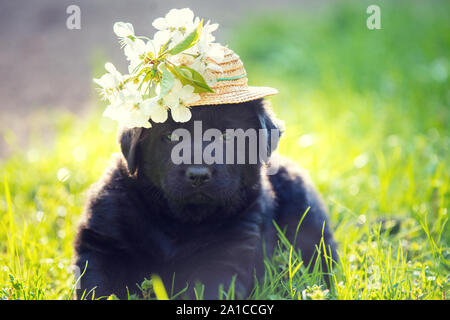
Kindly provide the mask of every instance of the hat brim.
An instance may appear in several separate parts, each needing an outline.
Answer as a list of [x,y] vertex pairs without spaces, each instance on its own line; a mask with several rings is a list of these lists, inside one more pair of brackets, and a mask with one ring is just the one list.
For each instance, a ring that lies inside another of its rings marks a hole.
[[235,91],[228,93],[221,94],[211,93],[200,93],[200,100],[188,105],[190,107],[194,106],[207,105],[233,104],[246,102],[256,100],[268,96],[275,95],[279,92],[277,89],[269,87],[263,87],[249,86],[244,90]]

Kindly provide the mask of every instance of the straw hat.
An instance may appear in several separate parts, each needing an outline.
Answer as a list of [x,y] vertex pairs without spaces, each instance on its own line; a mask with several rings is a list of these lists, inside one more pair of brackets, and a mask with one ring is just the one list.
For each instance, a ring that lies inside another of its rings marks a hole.
[[222,68],[222,72],[213,71],[216,81],[211,87],[214,91],[214,93],[210,93],[206,92],[200,93],[200,100],[188,105],[189,107],[203,105],[210,105],[227,104],[240,103],[259,99],[268,96],[278,94],[278,90],[270,87],[262,87],[248,86],[248,80],[246,71],[242,62],[237,54],[227,47],[222,47],[225,52],[223,61],[217,64]]

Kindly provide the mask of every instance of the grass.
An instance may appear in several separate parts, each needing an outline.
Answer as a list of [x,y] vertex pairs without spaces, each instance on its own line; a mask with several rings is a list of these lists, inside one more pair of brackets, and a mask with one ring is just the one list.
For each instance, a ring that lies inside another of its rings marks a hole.
[[[450,284],[448,212],[449,208],[450,118],[449,69],[450,27],[447,16],[450,6],[446,1],[408,2],[378,1],[382,12],[382,29],[370,31],[365,26],[367,1],[358,1],[310,11],[282,13],[251,17],[229,33],[229,45],[243,58],[252,85],[269,85],[279,88],[280,94],[271,99],[278,116],[285,121],[287,130],[281,141],[279,152],[294,159],[309,172],[324,198],[339,245],[340,263],[333,266],[331,289],[324,288],[319,270],[306,273],[307,265],[285,240],[280,241],[275,257],[266,261],[266,277],[257,282],[250,298],[257,299],[448,299]],[[0,298],[5,299],[71,299],[74,282],[71,269],[72,246],[77,222],[82,211],[85,189],[98,179],[113,152],[118,152],[114,123],[101,117],[101,106],[84,118],[61,112],[53,116],[56,138],[53,147],[44,147],[36,134],[28,149],[15,151],[9,158],[1,161],[0,214]],[[149,277],[141,286],[147,298],[166,297],[156,278]],[[232,288],[222,295],[223,300],[235,298]],[[197,292],[200,299],[203,291],[200,285]],[[169,297],[176,294],[166,287]]]

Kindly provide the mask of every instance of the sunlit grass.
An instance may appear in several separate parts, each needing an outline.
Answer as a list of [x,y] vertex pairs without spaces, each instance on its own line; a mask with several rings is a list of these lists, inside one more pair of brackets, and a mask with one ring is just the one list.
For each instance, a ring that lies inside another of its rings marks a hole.
[[[331,221],[339,245],[340,263],[332,265],[331,288],[324,287],[319,270],[306,272],[308,265],[286,241],[280,241],[274,257],[266,262],[266,275],[256,283],[251,299],[447,299],[449,295],[449,250],[450,234],[447,227],[449,204],[450,122],[449,69],[448,54],[450,29],[445,14],[450,8],[446,2],[429,3],[416,6],[398,4],[394,7],[380,0],[383,16],[383,30],[369,32],[365,27],[364,3],[354,6],[341,6],[308,15],[272,15],[253,19],[230,34],[230,46],[238,52],[246,65],[251,84],[276,86],[281,93],[271,100],[278,116],[285,121],[287,129],[281,141],[279,152],[295,160],[309,172],[330,211]],[[1,181],[0,198],[0,295],[3,299],[71,299],[74,282],[71,267],[74,234],[84,201],[84,192],[99,176],[108,163],[111,153],[120,151],[116,142],[115,124],[101,117],[100,106],[84,118],[61,113],[55,116],[56,140],[52,148],[44,148],[37,138],[26,150],[18,150],[0,164]],[[154,281],[149,273],[148,280],[142,286],[147,298],[155,298]],[[222,293],[222,299],[235,299],[234,288]],[[179,294],[164,288],[170,299]],[[200,285],[196,290],[199,299],[203,296]],[[157,286],[157,295],[164,296],[161,286]]]

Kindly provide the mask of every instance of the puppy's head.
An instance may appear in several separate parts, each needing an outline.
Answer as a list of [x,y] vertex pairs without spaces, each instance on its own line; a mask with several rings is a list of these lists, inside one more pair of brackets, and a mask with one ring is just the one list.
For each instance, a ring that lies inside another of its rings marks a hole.
[[252,191],[256,190],[260,179],[260,170],[263,163],[276,147],[280,130],[280,123],[273,115],[268,104],[259,100],[244,103],[212,106],[197,106],[191,108],[192,119],[185,123],[174,122],[170,117],[165,123],[152,123],[152,128],[148,129],[137,128],[124,131],[120,137],[121,148],[131,175],[135,174],[140,182],[150,184],[160,189],[167,200],[171,210],[170,214],[184,221],[197,221],[229,215],[245,205],[251,198]]

